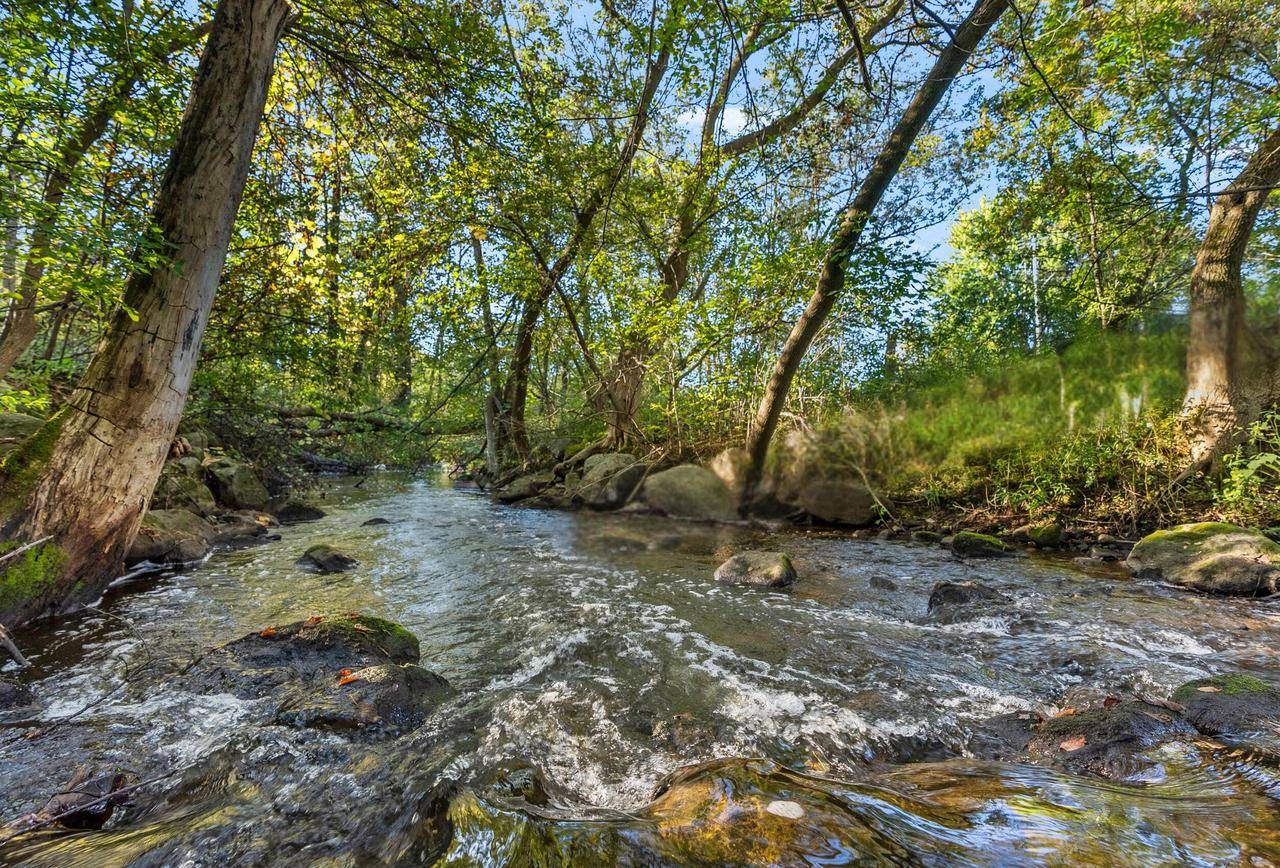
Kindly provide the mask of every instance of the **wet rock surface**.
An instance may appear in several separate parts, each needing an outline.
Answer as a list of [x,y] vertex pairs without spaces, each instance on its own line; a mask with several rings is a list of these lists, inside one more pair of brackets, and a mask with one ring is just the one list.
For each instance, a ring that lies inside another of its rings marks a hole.
[[939,582],[931,590],[927,605],[927,619],[933,623],[947,624],[989,616],[1010,603],[1010,598],[1001,592],[975,581],[960,582]]
[[714,575],[716,580],[723,583],[769,588],[785,588],[795,583],[797,574],[791,560],[786,554],[768,551],[748,550],[736,554],[717,568]]
[[217,533],[213,524],[192,511],[183,509],[150,510],[144,517],[138,534],[126,557],[126,563],[132,564],[147,561],[164,564],[182,564],[198,561],[208,553]]
[[328,544],[319,544],[309,547],[298,560],[298,565],[316,572],[327,574],[346,572],[351,570],[358,566],[358,561],[345,553]]
[[1183,685],[1174,692],[1172,699],[1184,707],[1187,719],[1202,732],[1212,735],[1243,735],[1261,733],[1275,734],[1280,732],[1280,689],[1253,676],[1242,674],[1229,674],[1194,680]]
[[1138,775],[1153,763],[1140,757],[1141,753],[1166,742],[1195,737],[1198,732],[1187,721],[1169,709],[1139,701],[1126,701],[1107,707],[1086,710],[1049,719],[1034,728],[1027,746],[1028,755],[1037,762],[1045,762],[1076,774],[1092,774],[1107,778],[1124,779]]
[[201,694],[228,693],[243,699],[268,700],[268,721],[292,726],[342,730],[374,730],[397,734],[415,728],[450,689],[446,680],[417,665],[420,653],[418,639],[398,624],[376,617],[352,613],[318,616],[250,634],[206,653],[183,679],[185,687]]

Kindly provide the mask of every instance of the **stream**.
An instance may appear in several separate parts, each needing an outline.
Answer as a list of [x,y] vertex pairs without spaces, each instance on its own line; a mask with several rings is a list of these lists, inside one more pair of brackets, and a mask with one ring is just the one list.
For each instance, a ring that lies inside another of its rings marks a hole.
[[[718,758],[756,758],[738,769],[737,787],[806,794],[808,832],[769,851],[724,855],[722,859],[814,865],[869,861],[897,864],[1280,864],[1280,769],[1264,754],[1191,744],[1161,747],[1154,773],[1124,783],[1062,774],[1039,766],[969,760],[962,755],[977,724],[995,715],[1025,709],[1057,710],[1081,689],[1162,697],[1190,678],[1241,670],[1272,681],[1280,636],[1280,603],[1201,598],[1109,570],[1082,571],[1060,556],[962,562],[940,547],[855,539],[835,531],[698,525],[649,516],[501,507],[444,479],[388,476],[329,483],[322,520],[280,528],[281,541],[216,554],[196,568],[118,582],[96,607],[16,636],[34,665],[20,676],[41,701],[37,713],[0,725],[0,801],[5,821],[39,808],[81,766],[143,782],[104,831],[24,836],[0,850],[0,863],[75,865],[667,864],[696,859],[664,837],[673,816],[647,809],[659,780],[677,768]],[[171,678],[210,647],[315,613],[357,611],[394,619],[419,637],[423,664],[454,688],[420,728],[398,738],[378,739],[260,724],[252,700],[186,693]],[[1015,610],[950,625],[927,624],[922,615],[933,583],[977,579],[1015,598]],[[718,585],[710,575],[721,561],[742,547],[788,551],[801,577],[787,593]],[[351,573],[317,576],[294,565],[303,549],[328,542],[361,561]],[[451,827],[440,844],[444,807]]]

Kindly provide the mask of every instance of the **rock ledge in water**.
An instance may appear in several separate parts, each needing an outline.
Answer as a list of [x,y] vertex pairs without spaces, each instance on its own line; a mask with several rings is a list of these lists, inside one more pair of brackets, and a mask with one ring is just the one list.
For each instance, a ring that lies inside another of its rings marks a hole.
[[298,565],[315,571],[324,574],[338,573],[350,570],[357,566],[358,561],[335,548],[327,544],[317,544],[307,549],[298,561]]
[[1229,674],[1195,680],[1181,686],[1173,694],[1172,699],[1186,708],[1185,715],[1200,731],[1212,735],[1236,735],[1280,730],[1280,689],[1249,675]]
[[754,550],[748,550],[736,554],[720,565],[713,576],[720,582],[771,588],[781,588],[790,586],[795,582],[797,575],[790,558],[784,553]]
[[1260,532],[1221,522],[1202,522],[1154,532],[1138,542],[1125,562],[1130,571],[1141,578],[1155,579],[1209,593],[1238,596],[1265,596],[1280,590],[1280,546]]

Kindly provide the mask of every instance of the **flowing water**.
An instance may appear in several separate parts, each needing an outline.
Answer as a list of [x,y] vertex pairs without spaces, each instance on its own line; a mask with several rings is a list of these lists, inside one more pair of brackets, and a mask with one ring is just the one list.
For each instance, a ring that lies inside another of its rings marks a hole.
[[[1268,755],[1207,741],[1159,749],[1145,779],[1120,783],[1077,777],[1030,765],[977,762],[961,755],[977,723],[998,713],[1055,707],[1080,689],[1164,697],[1187,679],[1240,669],[1270,680],[1280,633],[1280,606],[1194,597],[1109,571],[1081,572],[1062,559],[1023,558],[961,563],[940,547],[852,539],[838,533],[696,525],[637,515],[568,513],[504,507],[442,481],[387,478],[332,484],[321,521],[282,528],[280,542],[216,554],[197,569],[122,582],[94,609],[18,636],[35,665],[22,676],[43,703],[37,716],[0,727],[0,803],[6,820],[37,808],[80,766],[122,772],[143,783],[105,831],[22,838],[0,850],[0,861],[50,865],[419,864],[660,864],[698,860],[834,864],[862,859],[898,863],[1280,864],[1280,777]],[[400,738],[373,739],[263,725],[252,702],[177,690],[173,676],[210,646],[316,613],[356,610],[398,620],[421,639],[423,665],[448,679],[454,689],[422,727]],[[681,839],[689,804],[648,805],[660,778],[682,766],[726,756],[759,759],[725,767],[716,799],[772,799],[769,816],[783,825],[793,802],[808,806],[807,817],[774,850],[742,851],[731,841]],[[928,591],[940,579],[979,579],[1016,599],[1014,610],[944,627],[923,622]],[[710,573],[730,553],[746,547],[789,551],[802,579],[786,594],[717,585]],[[352,574],[314,575],[294,566],[301,551],[317,541],[330,542],[362,562]]]

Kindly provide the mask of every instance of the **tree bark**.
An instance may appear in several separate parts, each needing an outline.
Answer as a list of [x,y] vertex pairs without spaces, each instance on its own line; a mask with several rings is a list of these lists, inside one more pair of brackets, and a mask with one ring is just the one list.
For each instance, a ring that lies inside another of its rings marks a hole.
[[931,115],[981,40],[1008,6],[1008,0],[980,0],[957,29],[949,45],[943,50],[882,148],[844,216],[825,257],[815,289],[805,309],[792,328],[778,358],[746,440],[748,462],[741,504],[744,510],[753,498],[761,477],[767,452],[787,399],[790,386],[806,352],[844,288],[845,267],[875,209]]
[[1242,261],[1257,216],[1273,187],[1280,183],[1280,126],[1275,128],[1250,158],[1241,173],[1212,203],[1208,225],[1191,275],[1189,297],[1190,330],[1187,353],[1187,390],[1182,413],[1194,425],[1193,460],[1197,463],[1212,462],[1237,441],[1243,429],[1280,398],[1280,385],[1274,348],[1249,326],[1242,282]]
[[7,537],[30,541],[51,535],[56,558],[46,559],[47,574],[19,588],[6,576],[0,579],[0,620],[16,623],[96,597],[120,571],[125,554],[137,532],[182,413],[248,172],[271,78],[277,46],[292,12],[288,0],[220,0],[175,144],[152,211],[152,226],[169,253],[162,264],[138,263],[126,286],[123,309],[116,313],[100,347],[68,404],[4,463],[5,499],[17,509],[6,522]]
[[54,241],[54,232],[61,206],[78,166],[91,147],[104,133],[113,115],[127,100],[149,63],[162,61],[192,44],[208,31],[208,25],[202,25],[174,40],[157,56],[131,62],[121,69],[97,104],[93,106],[74,133],[63,143],[46,179],[38,218],[32,229],[17,289],[18,297],[10,306],[0,338],[0,379],[6,377],[37,335],[36,309],[40,286]]
[[[697,159],[679,194],[666,252],[659,269],[663,284],[662,307],[667,308],[679,298],[687,282],[692,245],[705,221],[695,211],[711,182],[726,162],[763,148],[794,131],[826,97],[848,65],[862,54],[855,30],[855,41],[834,58],[810,91],[785,114],[757,130],[740,135],[720,146],[715,141],[718,125],[735,81],[750,56],[766,43],[761,38],[764,22],[762,18],[749,29],[713,94],[703,121]],[[607,443],[612,447],[619,447],[635,433],[641,394],[650,359],[659,350],[645,334],[625,333],[616,357],[606,374],[607,401],[600,401],[606,414]],[[903,2],[894,0],[870,28],[865,38],[872,39],[893,21]]]

